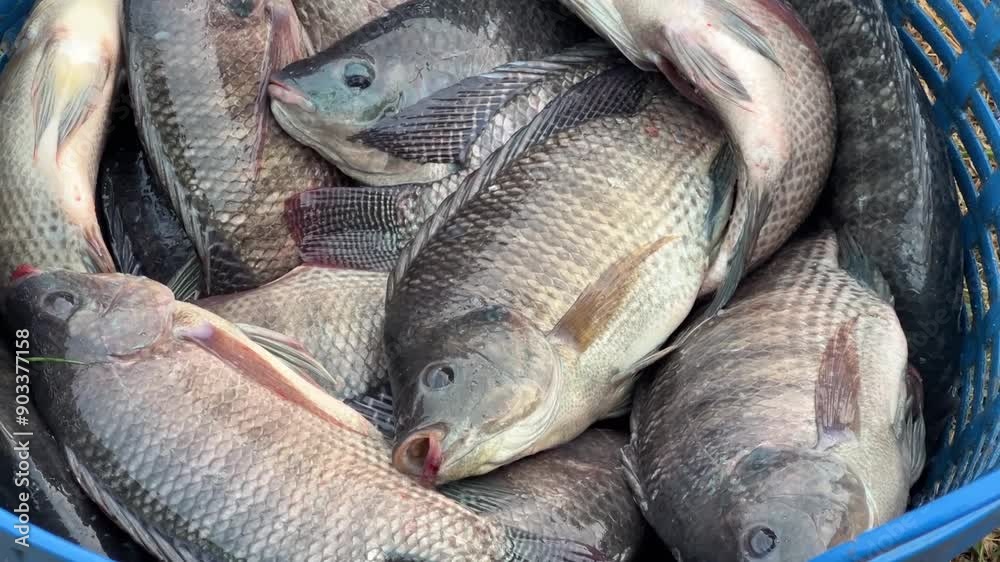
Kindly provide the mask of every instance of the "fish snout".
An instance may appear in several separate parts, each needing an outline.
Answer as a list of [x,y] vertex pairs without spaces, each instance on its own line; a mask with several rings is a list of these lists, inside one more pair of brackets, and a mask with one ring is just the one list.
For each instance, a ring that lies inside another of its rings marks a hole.
[[306,112],[315,112],[315,106],[298,87],[295,86],[293,82],[281,76],[280,73],[275,73],[270,76],[268,87],[268,93],[271,98],[287,106],[297,107]]
[[442,462],[442,444],[447,434],[447,430],[439,424],[412,432],[400,443],[394,448],[392,461],[395,468],[401,472],[419,480],[421,484],[430,487],[435,484]]

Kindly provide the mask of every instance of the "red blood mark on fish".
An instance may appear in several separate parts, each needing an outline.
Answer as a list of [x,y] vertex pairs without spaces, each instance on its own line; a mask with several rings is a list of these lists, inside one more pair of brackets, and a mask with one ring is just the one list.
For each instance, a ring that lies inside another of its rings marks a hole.
[[42,272],[40,270],[29,264],[21,264],[15,268],[10,277],[10,281],[13,282]]
[[645,131],[648,136],[652,138],[658,138],[660,133],[658,128],[654,126],[646,126]]
[[433,487],[442,463],[442,451],[439,439],[428,439],[428,449],[424,464],[423,472],[421,478],[421,483],[428,487]]

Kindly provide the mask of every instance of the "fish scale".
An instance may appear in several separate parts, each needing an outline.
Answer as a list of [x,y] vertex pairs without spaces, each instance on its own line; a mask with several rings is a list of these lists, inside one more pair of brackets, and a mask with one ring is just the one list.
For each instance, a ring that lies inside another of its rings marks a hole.
[[[828,229],[792,242],[757,272],[746,279],[723,313],[697,328],[637,390],[628,456],[635,490],[648,519],[667,544],[678,549],[685,560],[740,560],[747,556],[743,533],[766,527],[778,536],[774,555],[783,560],[805,560],[905,511],[908,490],[922,469],[924,447],[918,395],[910,394],[905,339],[890,303],[863,281],[856,269],[845,269],[842,242]],[[834,386],[848,385],[849,376],[859,376],[850,411],[857,411],[857,428],[842,436],[823,429],[821,409],[845,394],[820,393],[821,372],[829,346],[844,325],[857,327],[850,333],[855,347],[833,350],[833,358],[859,354],[858,371],[837,371]],[[746,464],[759,462],[771,479],[759,480]],[[782,454],[799,459],[799,465],[777,462]],[[816,527],[798,527],[796,522],[813,520]],[[897,431],[911,423],[914,433]]]
[[[337,173],[310,150],[299,145],[282,131],[266,106],[262,82],[268,78],[264,68],[266,58],[281,55],[282,44],[301,45],[300,29],[290,5],[274,0],[269,10],[261,10],[244,19],[228,11],[224,4],[203,0],[193,4],[191,10],[180,11],[167,4],[150,1],[131,2],[127,16],[128,39],[127,57],[132,70],[130,83],[133,105],[137,110],[143,142],[161,184],[165,186],[202,259],[211,293],[248,289],[278,278],[299,264],[298,253],[282,219],[284,198],[302,189],[333,183]],[[291,18],[285,22],[268,20],[267,16]]]

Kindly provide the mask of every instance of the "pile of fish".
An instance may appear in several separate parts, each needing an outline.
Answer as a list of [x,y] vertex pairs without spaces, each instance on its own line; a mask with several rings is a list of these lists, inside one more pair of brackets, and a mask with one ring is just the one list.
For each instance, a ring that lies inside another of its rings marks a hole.
[[803,561],[900,515],[954,409],[962,291],[958,206],[943,140],[880,0],[187,0],[38,0],[0,77],[0,321],[6,331],[0,354],[2,455],[15,466],[24,448],[22,417],[30,424],[30,472],[0,489],[7,510],[26,503],[32,522],[117,561],[383,561]]

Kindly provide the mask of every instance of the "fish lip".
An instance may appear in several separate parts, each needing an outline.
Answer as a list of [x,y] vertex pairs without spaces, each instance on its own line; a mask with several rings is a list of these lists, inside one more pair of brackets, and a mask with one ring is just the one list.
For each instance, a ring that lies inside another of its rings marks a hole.
[[[392,450],[392,465],[400,472],[415,479],[422,485],[429,488],[433,488],[438,479],[440,469],[443,463],[443,449],[442,445],[449,433],[446,425],[442,423],[436,423],[408,432],[404,438]],[[413,441],[427,439],[427,450],[422,463],[418,465],[408,458],[406,452]]]
[[271,75],[268,86],[267,87],[268,95],[274,100],[285,105],[297,107],[304,111],[311,113],[316,113],[316,105],[304,95],[301,91],[279,77]]

